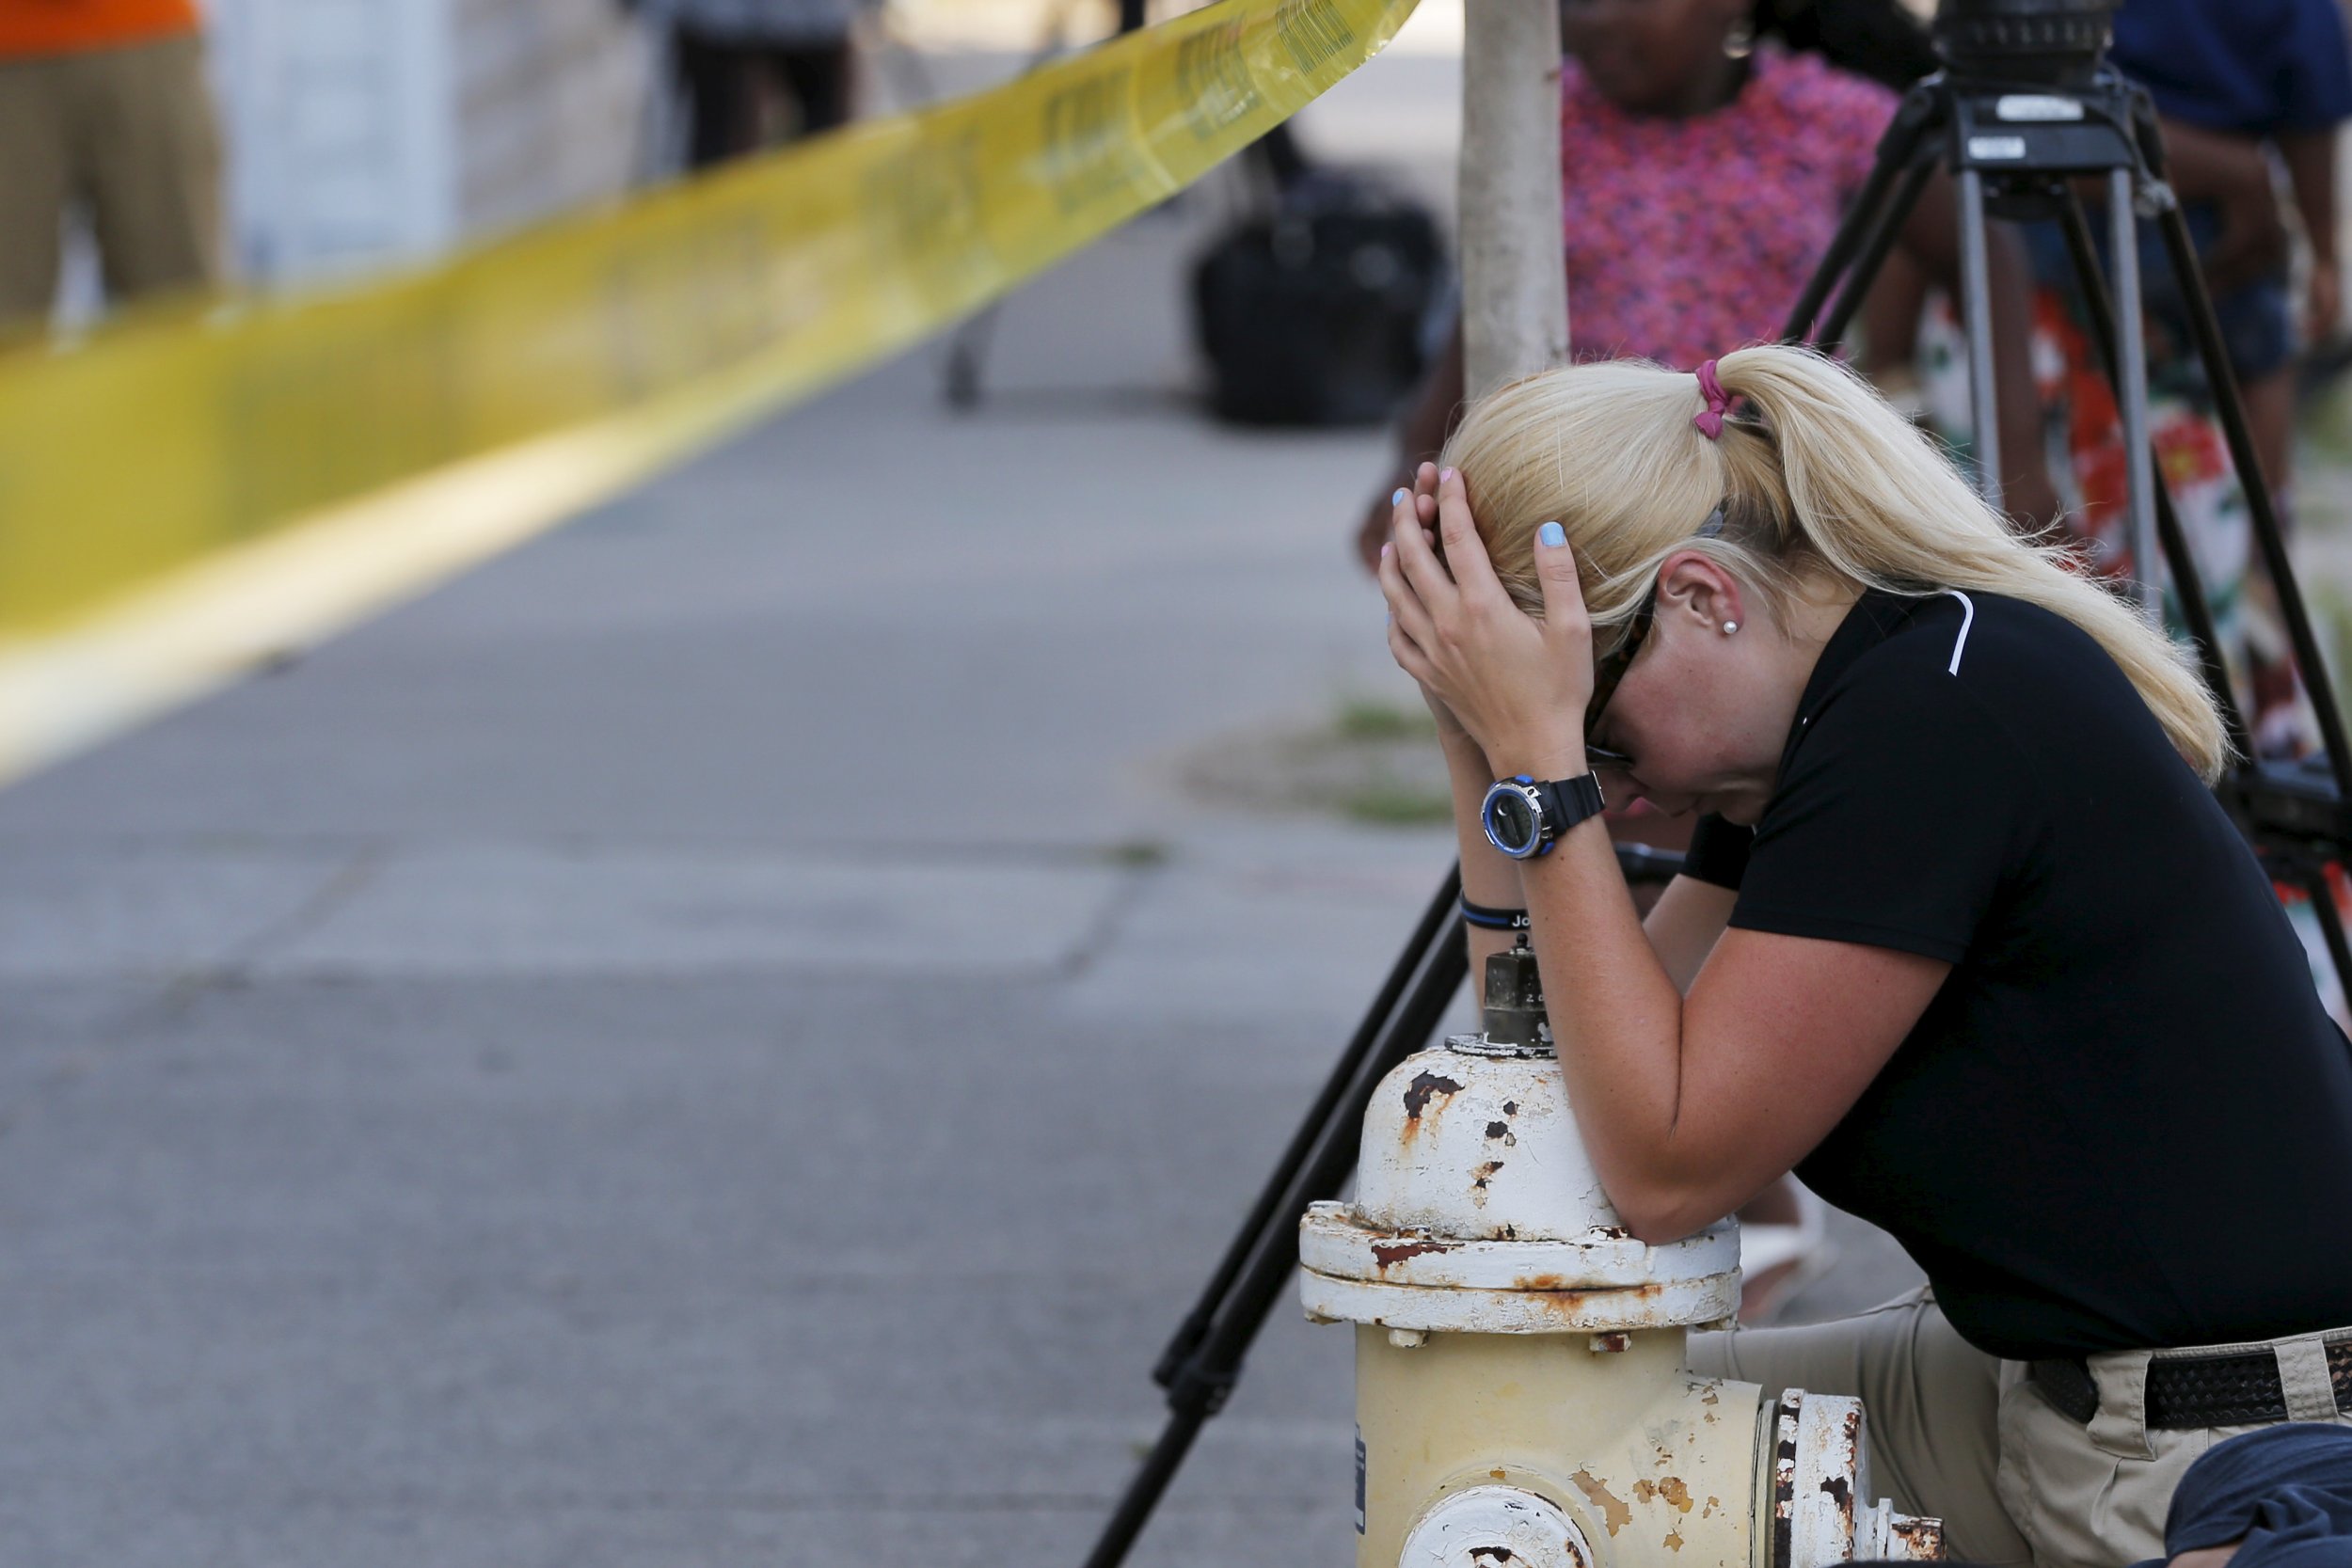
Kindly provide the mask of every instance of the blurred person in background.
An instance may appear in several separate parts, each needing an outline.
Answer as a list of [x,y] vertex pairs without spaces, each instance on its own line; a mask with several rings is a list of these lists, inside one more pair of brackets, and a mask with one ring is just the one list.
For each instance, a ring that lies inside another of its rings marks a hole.
[[200,24],[194,0],[0,0],[0,328],[45,321],[56,298],[61,267],[63,220],[71,210],[84,214],[98,251],[107,298],[113,304],[218,283],[222,243],[219,135],[203,69]]
[[[2123,74],[2147,87],[2153,99],[2183,194],[2268,481],[2276,491],[2289,488],[2296,344],[2286,239],[2280,223],[2268,154],[2280,160],[2309,253],[2301,327],[2306,343],[2333,336],[2342,304],[2336,203],[2336,138],[2343,122],[2352,118],[2352,49],[2336,0],[2130,0],[2116,15],[2109,59]],[[2149,302],[2172,336],[2185,335],[2160,245],[2144,243],[2143,276],[2166,287]]]
[[[2340,312],[2334,139],[2352,111],[2352,50],[2335,0],[2132,0],[2118,12],[2108,58],[2121,72],[2149,88],[2161,119],[2169,184],[2184,205],[2265,476],[2288,515],[2297,340],[2290,285],[2290,240],[2277,198],[2271,158],[2279,158],[2310,250],[2301,335],[2312,341],[2333,334]],[[2288,757],[2312,749],[2314,733],[2267,582],[2251,569],[2250,515],[2169,259],[2153,224],[2142,222],[2139,239],[2151,436],[2159,467],[2198,559],[2258,754]],[[2060,230],[2046,222],[2023,229],[2037,280],[2033,335],[2042,432],[2069,529],[2102,572],[2135,578],[2143,569],[2130,555],[2122,424]],[[1922,322],[1918,360],[1922,398],[1937,431],[1964,447],[1969,419],[1964,353],[1948,300],[1935,301]],[[1907,355],[1909,323],[1882,312],[1867,325],[1895,358]],[[2104,191],[2085,189],[2095,237],[2105,257]],[[2318,929],[2302,911],[2296,918],[2316,948]]]
[[642,10],[665,35],[675,83],[688,110],[687,162],[693,170],[845,124],[852,116],[855,61],[851,27],[860,12],[876,9],[881,0],[624,0],[625,6]]
[[[1871,166],[1898,98],[1887,87],[1934,64],[1922,31],[1892,0],[1838,0],[1793,8],[1802,29],[1752,0],[1563,0],[1562,146],[1565,244],[1573,358],[1637,356],[1685,369],[1731,346],[1774,339]],[[2032,416],[2026,337],[2029,305],[2024,261],[2013,249],[1995,255],[1997,348],[2004,408],[2020,414],[2006,487],[2013,515],[2040,523],[2056,510]],[[1437,452],[1464,398],[1458,330],[1422,396],[1399,426],[1397,464],[1361,518],[1359,549],[1370,567],[1389,524],[1388,491]],[[1908,220],[1898,250],[1930,278],[1957,277],[1958,247],[1951,186],[1940,177]],[[1776,34],[1840,51],[1840,63],[1782,46]]]

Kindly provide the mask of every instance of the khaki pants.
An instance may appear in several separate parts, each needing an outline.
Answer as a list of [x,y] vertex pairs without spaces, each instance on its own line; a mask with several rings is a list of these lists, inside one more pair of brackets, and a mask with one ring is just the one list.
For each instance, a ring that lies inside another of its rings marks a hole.
[[[1811,1326],[1692,1335],[1690,1364],[1699,1371],[1761,1384],[1772,1397],[1787,1387],[1862,1398],[1867,1412],[1872,1486],[1903,1511],[1945,1519],[1948,1556],[1989,1564],[2033,1563],[2042,1568],[2111,1568],[2163,1555],[2163,1528],[2171,1494],[2188,1465],[2215,1443],[2252,1427],[2151,1431],[2141,1419],[2147,1352],[2115,1353],[2089,1358],[2100,1393],[2100,1413],[2087,1428],[2050,1405],[2018,1363],[2001,1361],[1965,1344],[1924,1290],[1853,1317]],[[2335,1410],[2318,1335],[2276,1342],[2291,1418],[2352,1421]]]
[[46,318],[56,297],[60,263],[60,217],[76,204],[88,214],[110,300],[119,303],[154,293],[212,285],[221,277],[220,147],[198,36],[185,34],[123,46],[0,60],[0,325]]

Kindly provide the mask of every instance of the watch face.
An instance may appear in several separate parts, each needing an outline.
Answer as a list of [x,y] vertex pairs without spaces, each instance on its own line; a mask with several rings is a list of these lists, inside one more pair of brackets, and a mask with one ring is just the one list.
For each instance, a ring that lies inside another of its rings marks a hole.
[[1486,823],[1490,835],[1505,853],[1524,856],[1535,846],[1539,831],[1535,808],[1528,797],[1517,788],[1502,788],[1494,792],[1488,802]]

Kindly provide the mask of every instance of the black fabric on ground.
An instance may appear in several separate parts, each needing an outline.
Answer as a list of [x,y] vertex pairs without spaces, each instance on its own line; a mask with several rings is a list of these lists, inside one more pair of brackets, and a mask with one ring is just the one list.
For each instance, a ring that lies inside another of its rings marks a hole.
[[2169,1510],[2165,1545],[2169,1555],[2242,1542],[2230,1568],[2345,1568],[2352,1563],[2352,1428],[2311,1423],[2285,1423],[2229,1439],[2199,1458],[2181,1480]]
[[1921,1264],[1954,1328],[1979,1349],[2014,1360],[2264,1339],[2352,1323],[2352,1051],[2317,999],[2307,957],[2251,853],[2117,667],[2090,637],[2054,613],[1994,594],[1871,593],[1856,605],[1819,658],[1757,832],[1732,926],[1927,954],[1956,966],[1907,1040],[1797,1173],[1823,1197],[1891,1231]]

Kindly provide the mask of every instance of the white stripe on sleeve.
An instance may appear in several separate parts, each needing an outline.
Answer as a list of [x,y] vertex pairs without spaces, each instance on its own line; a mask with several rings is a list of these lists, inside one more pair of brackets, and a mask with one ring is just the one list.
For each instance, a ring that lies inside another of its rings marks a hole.
[[1973,602],[1965,593],[1952,589],[1941,590],[1963,603],[1964,612],[1963,625],[1955,642],[1947,673],[1956,676],[1960,668],[1966,641],[1973,623],[1974,611]]

